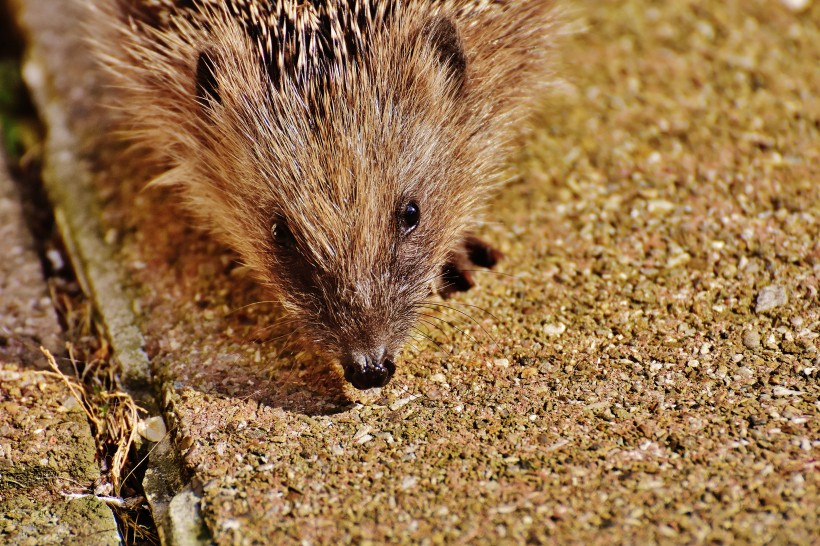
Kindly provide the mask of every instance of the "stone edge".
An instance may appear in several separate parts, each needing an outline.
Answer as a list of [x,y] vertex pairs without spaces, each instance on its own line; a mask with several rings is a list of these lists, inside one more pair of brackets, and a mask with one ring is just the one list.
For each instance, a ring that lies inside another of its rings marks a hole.
[[[23,15],[26,9],[24,2],[17,4],[18,21],[29,40],[23,67],[23,77],[47,131],[44,154],[43,181],[54,211],[55,220],[83,288],[90,297],[101,319],[121,370],[124,386],[142,405],[154,406],[149,359],[143,349],[144,339],[137,325],[131,301],[123,289],[121,273],[114,259],[114,254],[102,237],[97,203],[89,192],[91,173],[80,163],[75,136],[71,131],[65,104],[56,98],[57,93],[49,84],[49,65],[36,39],[35,29],[29,28]],[[154,478],[146,480],[144,485],[163,544],[177,546],[208,544],[212,541],[199,511],[199,498],[189,485],[176,494],[168,488],[168,471],[178,477],[180,468],[167,439],[164,445],[156,446],[160,452],[152,456],[148,467]]]

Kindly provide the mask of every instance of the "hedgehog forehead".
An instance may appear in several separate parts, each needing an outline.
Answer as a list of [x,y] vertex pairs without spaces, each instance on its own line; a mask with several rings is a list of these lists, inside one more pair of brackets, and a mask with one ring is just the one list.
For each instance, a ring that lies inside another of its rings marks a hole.
[[300,168],[304,178],[281,186],[292,190],[292,194],[280,196],[279,207],[294,231],[298,231],[303,238],[321,239],[335,248],[363,234],[375,241],[391,232],[393,217],[407,185],[397,175],[397,170],[381,165],[374,164],[373,158],[356,154],[347,155],[342,152],[329,156],[315,155],[305,158],[308,168]]
[[[304,178],[277,185],[285,193],[278,196],[278,206],[293,232],[309,251],[316,254],[314,262],[323,264],[342,263],[354,268],[360,266],[365,270],[383,262],[379,257],[391,252],[399,236],[397,213],[410,201],[420,202],[422,207],[432,214],[426,199],[442,185],[434,182],[439,173],[432,174],[429,166],[421,163],[433,163],[433,144],[429,153],[415,149],[411,155],[394,153],[379,146],[349,135],[342,143],[337,142],[324,146],[318,144],[302,151],[295,160],[302,163],[298,169]],[[320,150],[333,150],[333,155],[324,154]]]
[[[395,207],[401,199],[424,189],[419,187],[443,175],[449,163],[448,144],[452,144],[452,133],[444,112],[421,112],[424,101],[407,103],[399,100],[383,100],[393,91],[366,81],[359,90],[325,95],[321,105],[297,99],[298,91],[294,90],[289,97],[276,96],[272,105],[254,112],[276,122],[251,124],[264,131],[251,140],[268,143],[260,165],[278,165],[280,171],[269,178],[291,178],[295,184],[282,185],[279,189],[286,191],[292,188],[323,197],[331,207],[347,213],[347,208],[360,209],[367,205],[379,208]],[[417,94],[409,93],[410,99],[418,99]]]

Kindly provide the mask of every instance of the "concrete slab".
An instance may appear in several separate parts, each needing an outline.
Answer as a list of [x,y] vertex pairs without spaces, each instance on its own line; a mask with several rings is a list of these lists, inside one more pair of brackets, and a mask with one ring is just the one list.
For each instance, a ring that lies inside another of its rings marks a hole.
[[[395,381],[368,396],[347,390],[336,368],[295,352],[277,340],[276,309],[252,303],[267,299],[233,262],[233,256],[191,227],[167,193],[139,190],[147,175],[123,164],[120,148],[95,138],[95,127],[106,126],[92,91],[80,88],[88,69],[71,10],[44,0],[28,0],[23,7],[41,74],[48,76],[46,122],[57,111],[98,171],[88,187],[103,202],[102,227],[131,288],[145,346],[173,433],[172,444],[190,480],[184,519],[199,513],[215,543],[562,543],[588,544],[682,542],[811,543],[820,531],[817,460],[820,438],[817,340],[820,328],[820,190],[818,114],[809,102],[820,90],[816,61],[820,5],[799,15],[774,2],[578,3],[576,12],[587,32],[570,39],[564,52],[572,83],[545,106],[521,161],[522,177],[496,201],[486,233],[507,255],[501,275],[485,275],[478,289],[456,299],[441,317],[459,327],[429,332],[440,348],[420,338],[405,351]],[[190,526],[170,515],[166,537]],[[50,46],[39,41],[43,24],[57,37]],[[65,201],[66,214],[83,216],[84,210]],[[202,529],[195,526],[188,539],[202,540]]]
[[119,545],[120,541],[117,525],[111,509],[93,495],[89,495],[100,476],[94,441],[85,415],[68,390],[60,381],[41,372],[24,369],[15,364],[3,363],[0,367],[0,543],[13,545],[82,544]]

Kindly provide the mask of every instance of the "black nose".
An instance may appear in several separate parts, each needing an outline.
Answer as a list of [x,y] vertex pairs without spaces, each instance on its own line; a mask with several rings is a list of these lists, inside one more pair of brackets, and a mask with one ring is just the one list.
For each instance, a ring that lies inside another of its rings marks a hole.
[[395,365],[392,359],[387,355],[383,348],[379,348],[371,353],[354,352],[342,361],[345,379],[351,383],[355,388],[362,390],[384,386],[389,382],[395,371]]

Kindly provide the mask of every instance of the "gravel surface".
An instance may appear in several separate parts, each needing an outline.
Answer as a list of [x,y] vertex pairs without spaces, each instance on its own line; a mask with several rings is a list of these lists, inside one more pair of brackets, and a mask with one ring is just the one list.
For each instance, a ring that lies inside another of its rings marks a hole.
[[35,546],[43,544],[88,544],[111,545],[120,543],[116,522],[110,509],[91,494],[100,476],[100,471],[96,457],[96,448],[85,414],[68,389],[56,378],[0,358],[0,544]]
[[178,239],[191,236],[163,225],[137,231],[146,286],[162,287],[144,300],[158,364],[166,380],[167,406],[176,420],[179,445],[202,488],[205,519],[219,543],[250,542],[272,536],[293,541],[438,543],[680,541],[811,542],[818,532],[818,357],[820,262],[820,134],[816,96],[820,92],[818,6],[798,16],[773,2],[656,3],[581,3],[575,12],[586,31],[571,38],[564,52],[568,74],[565,89],[546,104],[520,163],[521,180],[504,191],[492,208],[486,235],[508,256],[499,275],[483,274],[480,288],[457,300],[443,318],[453,324],[428,333],[440,347],[419,338],[405,353],[396,381],[370,397],[343,391],[336,371],[316,362],[293,364],[293,355],[275,344],[250,341],[270,323],[271,308],[241,306],[264,298],[211,245],[196,238],[192,254],[178,255]]

